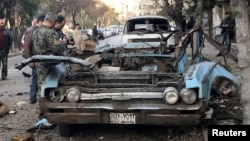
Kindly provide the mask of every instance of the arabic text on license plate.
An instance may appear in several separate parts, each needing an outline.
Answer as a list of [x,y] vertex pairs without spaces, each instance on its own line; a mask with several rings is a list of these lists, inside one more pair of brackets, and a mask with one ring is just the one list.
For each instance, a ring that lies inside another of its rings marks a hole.
[[133,113],[110,113],[110,123],[117,124],[135,124],[136,122],[136,115]]

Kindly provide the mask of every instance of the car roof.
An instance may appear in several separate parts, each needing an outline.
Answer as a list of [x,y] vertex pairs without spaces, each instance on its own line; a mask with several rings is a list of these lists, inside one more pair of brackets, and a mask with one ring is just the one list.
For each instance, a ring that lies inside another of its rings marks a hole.
[[129,18],[125,21],[128,21],[138,19],[144,19],[155,18],[164,19],[168,20],[166,17],[158,15],[145,15],[141,16],[137,16]]

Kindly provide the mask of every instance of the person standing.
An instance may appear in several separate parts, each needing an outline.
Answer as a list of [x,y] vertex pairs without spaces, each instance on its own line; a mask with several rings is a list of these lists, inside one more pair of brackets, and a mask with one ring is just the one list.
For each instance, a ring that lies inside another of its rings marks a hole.
[[62,29],[65,25],[66,24],[66,20],[64,16],[60,15],[58,15],[55,20],[55,24],[53,28],[56,32],[59,39],[60,38],[66,37],[67,36],[63,33]]
[[59,14],[56,18],[54,27],[53,28],[57,34],[57,37],[62,40],[64,37],[67,41],[67,45],[74,45],[74,41],[69,39],[73,39],[68,37],[67,36],[62,30],[66,23],[66,20],[64,16],[60,15]]
[[187,31],[189,31],[193,28],[196,21],[195,20],[193,16],[192,15],[187,23],[186,28],[187,26]]
[[[28,58],[34,56],[32,55],[36,55],[36,52],[34,50],[32,40],[32,34],[35,29],[41,26],[44,20],[45,15],[40,15],[40,16],[36,18],[36,21],[33,26],[27,29],[25,33],[24,44],[24,48],[25,56]],[[37,85],[37,74],[35,64],[33,62],[28,65],[31,67],[32,71],[32,79],[30,87],[30,104],[32,104],[36,103],[36,95],[38,86]]]
[[92,30],[93,30],[93,37],[94,43],[95,41],[98,45],[99,44],[98,41],[98,33],[97,26],[95,24]]
[[[190,30],[193,29],[194,26],[196,21],[195,20],[193,16],[192,15],[187,23],[186,28],[187,26],[187,32],[188,32],[192,31]],[[190,37],[190,48],[193,48],[194,44],[193,39],[193,32]]]
[[0,67],[1,68],[2,68],[1,74],[2,76],[2,80],[6,80],[7,79],[8,71],[8,57],[9,51],[13,41],[13,36],[9,30],[5,27],[5,21],[4,19],[0,19],[0,66],[2,63],[2,67]]
[[[231,49],[231,42],[234,36],[235,22],[235,21],[232,17],[231,19],[231,14],[230,12],[226,12],[225,15],[225,17],[221,22],[219,26],[221,29],[220,39],[219,41],[223,46],[225,41],[226,43],[226,48],[229,53]],[[220,52],[216,55],[218,56],[221,56],[222,54]]]
[[96,42],[91,41],[93,40],[87,40],[89,39],[84,40],[80,29],[81,29],[80,24],[76,24],[74,28],[73,35],[73,37],[75,41],[76,51],[77,54],[83,54],[83,51],[87,48],[91,50],[95,51],[96,47]]
[[186,20],[185,18],[187,17],[183,15],[182,18],[181,25],[182,23],[182,33],[184,34],[185,33],[187,29],[187,25]]
[[[53,29],[55,23],[56,17],[57,17],[55,13],[51,12],[48,12],[45,16],[44,21],[40,27],[33,31],[32,38],[34,48],[36,53],[40,55],[50,55],[48,54],[57,55],[63,55],[65,50],[66,50],[67,44],[67,40],[68,39],[64,38],[61,40],[59,40],[59,39],[56,32]],[[35,63],[37,70],[38,82],[38,96],[39,96],[42,84],[50,70],[50,68],[54,66],[54,64],[50,64],[45,62],[38,62],[36,63]]]
[[78,24],[75,24],[74,29],[72,34],[75,42],[76,50],[80,52],[82,52],[85,48],[83,50],[80,48],[84,45],[82,45],[84,41],[82,35],[81,31],[80,28],[81,30],[80,24],[76,23]]

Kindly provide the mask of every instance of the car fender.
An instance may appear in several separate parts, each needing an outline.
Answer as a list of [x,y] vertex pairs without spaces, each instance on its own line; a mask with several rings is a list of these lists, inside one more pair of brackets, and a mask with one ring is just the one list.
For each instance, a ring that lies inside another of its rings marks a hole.
[[66,68],[62,65],[64,64],[57,64],[59,65],[55,65],[50,67],[50,71],[48,75],[41,86],[41,97],[44,97],[45,91],[48,88],[57,88],[58,86],[59,81],[64,78],[66,77]]
[[240,85],[240,84],[239,80],[232,74],[228,71],[218,64],[214,62],[209,62],[205,61],[200,63],[192,65],[187,71],[188,72],[184,74],[186,88],[198,88],[199,90],[199,98],[205,98],[207,105],[209,99],[212,86],[212,84],[216,78],[222,78],[231,81],[238,89]]

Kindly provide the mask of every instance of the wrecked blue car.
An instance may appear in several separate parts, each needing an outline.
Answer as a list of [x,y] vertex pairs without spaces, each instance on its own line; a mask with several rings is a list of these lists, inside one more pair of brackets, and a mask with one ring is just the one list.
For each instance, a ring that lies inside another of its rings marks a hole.
[[212,87],[214,81],[219,78],[227,81],[238,87],[240,86],[237,78],[217,63],[203,60],[201,54],[197,55],[190,61],[186,52],[186,41],[184,40],[180,45],[167,47],[164,44],[159,46],[152,46],[148,43],[138,42],[129,43],[115,46],[107,45],[96,49],[95,54],[83,59],[73,57],[45,55],[39,55],[26,59],[16,66],[19,70],[30,62],[60,63],[52,67],[47,77],[42,86],[41,93],[41,97],[39,101],[41,110],[45,117],[50,123],[57,124],[61,136],[72,136],[73,132],[71,128],[73,124],[139,124],[156,125],[181,126],[198,125],[204,117],[209,100]]

